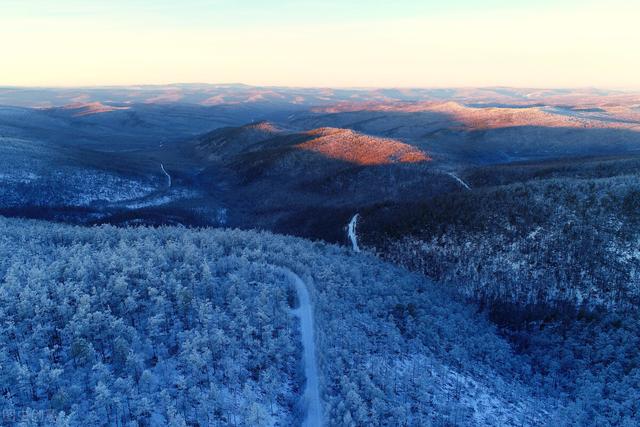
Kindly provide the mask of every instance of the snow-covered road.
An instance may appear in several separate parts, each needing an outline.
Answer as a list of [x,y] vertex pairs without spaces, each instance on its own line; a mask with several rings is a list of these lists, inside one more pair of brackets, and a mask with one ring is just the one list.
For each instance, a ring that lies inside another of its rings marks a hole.
[[303,358],[306,383],[303,399],[306,407],[306,415],[302,425],[305,427],[320,427],[322,424],[322,408],[320,399],[318,375],[315,347],[313,323],[313,310],[307,286],[299,276],[288,269],[286,273],[294,285],[298,296],[299,303],[299,307],[293,310],[293,314],[300,319],[303,350]]
[[466,189],[469,190],[471,190],[470,186],[453,172],[448,172],[447,175],[448,175],[454,179]]
[[356,232],[357,222],[359,216],[360,215],[356,213],[352,218],[348,225],[348,235],[350,240],[352,244],[353,250],[356,252],[360,252],[360,249],[357,242],[357,236]]

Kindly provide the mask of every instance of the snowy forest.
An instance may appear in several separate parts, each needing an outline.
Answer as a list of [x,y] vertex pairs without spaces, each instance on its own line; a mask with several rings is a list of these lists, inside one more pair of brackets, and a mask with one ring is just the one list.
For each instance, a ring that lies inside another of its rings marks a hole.
[[171,227],[151,228],[81,227],[42,222],[0,218],[0,318],[4,321],[0,333],[0,412],[6,425],[187,426],[285,426],[299,424],[306,414],[301,397],[305,382],[299,321],[292,313],[299,301],[286,272],[295,272],[307,285],[313,306],[323,423],[332,426],[390,425],[407,426],[440,425],[590,425],[638,425],[638,402],[631,390],[638,390],[638,319],[610,316],[605,324],[593,325],[587,317],[575,335],[559,345],[557,336],[541,329],[520,342],[537,350],[518,354],[487,317],[448,289],[366,254],[354,254],[337,246],[262,232]]
[[640,237],[637,226],[640,222],[640,195],[639,174],[592,179],[554,178],[531,182],[518,182],[476,189],[472,192],[446,194],[433,200],[402,226],[388,230],[391,236],[377,249],[383,256],[457,288],[464,294],[487,302],[500,301],[529,305],[568,305],[583,309],[635,307],[640,303]]
[[640,387],[640,359],[637,354],[640,334],[640,261],[638,225],[640,221],[640,191],[637,159],[612,158],[538,165],[512,165],[472,170],[465,177],[475,190],[442,195],[399,219],[380,233],[372,232],[369,237],[370,249],[388,260],[424,274],[436,282],[455,290],[486,312],[516,353],[530,362],[534,381],[542,388],[565,395],[572,402],[566,410],[573,413],[566,422],[572,425],[637,425],[640,421],[637,404]]

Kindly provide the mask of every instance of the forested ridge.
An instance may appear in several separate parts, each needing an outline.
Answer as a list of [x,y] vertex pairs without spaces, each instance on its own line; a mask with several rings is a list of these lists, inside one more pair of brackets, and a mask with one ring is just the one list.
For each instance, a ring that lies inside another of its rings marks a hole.
[[640,178],[638,174],[638,159],[634,158],[589,159],[481,168],[467,173],[465,179],[471,182],[472,190],[438,196],[410,211],[401,212],[378,230],[365,229],[373,221],[363,213],[361,243],[386,259],[420,272],[478,304],[498,326],[501,335],[508,339],[516,353],[530,362],[533,382],[548,393],[560,393],[570,400],[565,409],[574,425],[637,425],[640,420],[640,360],[636,350],[640,342],[640,251]]
[[464,294],[478,300],[495,300],[521,304],[554,306],[567,303],[580,308],[608,308],[637,306],[640,302],[640,238],[637,227],[640,222],[640,176],[626,173],[622,175],[583,179],[559,177],[523,182],[514,182],[435,197],[379,230],[370,230],[367,242],[386,258],[455,287]]
[[525,360],[517,357],[487,319],[430,282],[367,255],[350,255],[344,248],[266,233],[172,227],[158,228],[75,227],[51,223],[0,218],[0,316],[3,320],[0,353],[0,407],[7,425],[297,425],[303,416],[300,400],[304,382],[298,324],[290,309],[297,304],[291,285],[282,272],[282,267],[296,272],[307,282],[314,306],[317,352],[324,417],[328,425],[345,426],[372,425],[540,425],[558,410],[558,397],[539,394],[529,383],[530,370]]

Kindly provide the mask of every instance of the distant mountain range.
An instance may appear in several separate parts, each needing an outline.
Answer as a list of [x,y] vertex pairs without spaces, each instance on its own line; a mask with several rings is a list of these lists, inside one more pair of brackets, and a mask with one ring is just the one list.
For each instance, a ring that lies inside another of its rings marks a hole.
[[344,88],[340,89],[324,88],[261,87],[238,84],[172,84],[163,85],[63,88],[44,88],[0,87],[0,105],[8,105],[47,108],[82,103],[125,104],[150,103],[158,104],[179,103],[209,106],[228,104],[265,103],[276,105],[290,104],[303,107],[359,102],[372,103],[430,101],[472,102],[485,104],[522,105],[540,103],[556,105],[570,105],[578,103],[585,105],[598,104],[606,99],[618,103],[640,103],[640,93],[587,88],[581,89],[545,89],[500,87],[478,88],[409,88],[401,89],[387,88]]
[[[17,214],[45,207],[56,212],[37,215],[83,222],[177,223],[266,227],[273,230],[334,241],[345,241],[344,223],[356,212],[383,204],[427,202],[434,195],[460,190],[465,185],[451,176],[462,177],[468,168],[526,161],[550,161],[587,156],[635,155],[640,149],[640,94],[591,89],[575,90],[544,90],[503,88],[455,89],[352,89],[270,88],[241,85],[179,85],[87,88],[0,88],[0,123],[3,190],[2,208]],[[88,175],[80,198],[68,195],[80,192],[74,176]],[[163,176],[161,165],[173,176],[171,189],[162,188]]]

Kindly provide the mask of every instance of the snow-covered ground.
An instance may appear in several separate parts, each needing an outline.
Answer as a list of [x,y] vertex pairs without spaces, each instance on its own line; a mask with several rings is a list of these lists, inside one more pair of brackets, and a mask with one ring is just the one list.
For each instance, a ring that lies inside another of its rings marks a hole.
[[[373,357],[369,364],[372,369],[393,372],[393,377],[400,383],[411,378],[419,378],[423,383],[420,390],[423,399],[438,408],[448,408],[440,412],[454,425],[498,426],[545,425],[545,420],[555,408],[553,401],[532,396],[531,390],[489,371],[475,374],[458,370],[439,359],[426,354],[416,354],[405,358],[391,360]],[[404,396],[408,391],[399,389],[399,404],[410,405],[411,399],[408,395]],[[409,417],[409,425],[421,425],[422,420]],[[407,406],[407,414],[411,413],[410,407]]]
[[299,302],[299,307],[293,311],[293,314],[300,319],[303,350],[303,358],[306,381],[304,396],[304,401],[306,408],[306,415],[302,425],[305,427],[318,427],[322,425],[322,407],[320,399],[318,373],[314,338],[313,321],[313,311],[308,290],[303,280],[297,275],[291,271],[287,271],[287,275],[294,285],[296,290]]
[[156,191],[158,178],[148,178],[142,175],[129,174],[96,167],[89,162],[85,165],[82,153],[71,155],[58,145],[46,143],[38,139],[9,138],[0,136],[0,206],[39,205],[89,206],[94,203],[117,203],[136,200],[147,196]]
[[151,181],[132,178],[95,170],[82,170],[78,168],[62,167],[54,171],[47,171],[37,165],[26,165],[35,167],[28,169],[13,168],[5,164],[1,165],[4,169],[0,174],[0,205],[5,206],[37,204],[65,205],[70,206],[88,206],[96,202],[117,203],[136,200],[147,196],[155,192],[155,187]]
[[76,171],[63,171],[54,174],[51,180],[52,185],[59,183],[65,187],[71,193],[64,199],[69,205],[85,206],[97,201],[101,201],[113,203],[133,200],[144,197],[154,192],[155,188],[152,182],[145,182],[140,180],[128,178],[105,172],[93,171],[87,172],[78,170]]
[[0,173],[0,183],[20,183],[27,184],[39,178],[39,176],[33,173],[29,172],[23,172],[17,171],[14,173]]
[[178,200],[194,197],[198,194],[197,191],[181,188],[176,188],[165,193],[157,194],[135,200],[128,201],[123,206],[129,209],[138,209],[165,205]]

